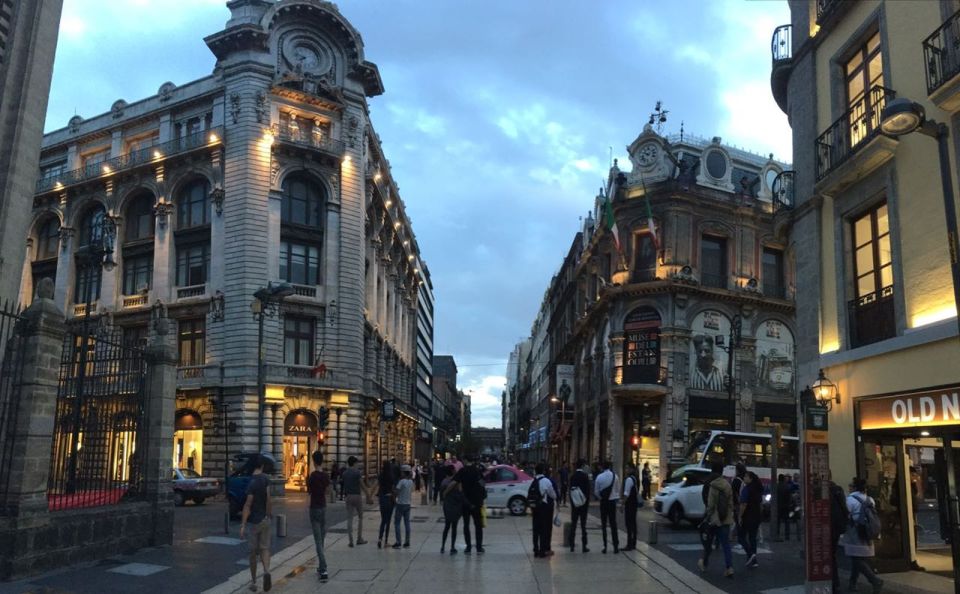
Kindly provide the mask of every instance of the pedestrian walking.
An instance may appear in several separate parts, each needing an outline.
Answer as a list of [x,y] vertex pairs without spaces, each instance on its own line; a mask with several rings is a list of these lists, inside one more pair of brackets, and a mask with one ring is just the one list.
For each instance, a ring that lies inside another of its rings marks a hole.
[[349,541],[347,546],[354,547],[353,526],[353,516],[357,515],[357,522],[356,545],[362,545],[368,542],[362,538],[363,527],[362,492],[361,488],[362,478],[360,471],[356,467],[357,459],[354,455],[347,458],[347,468],[341,473],[342,490],[347,512],[347,524]]
[[785,475],[779,474],[776,490],[777,520],[777,534],[780,535],[780,527],[783,526],[784,530],[784,539],[789,541],[790,535],[790,526],[791,522],[790,513],[790,506],[792,497],[790,485]]
[[441,491],[443,487],[442,483],[447,477],[446,468],[439,459],[434,461],[433,468],[433,475],[434,481],[432,497],[432,502],[435,504],[439,502]]
[[410,543],[411,530],[410,521],[410,514],[414,484],[411,478],[411,468],[408,464],[400,466],[401,474],[401,478],[397,483],[394,489],[396,505],[394,521],[395,531],[395,541],[393,548],[401,548],[400,533],[401,519],[405,527],[405,538],[402,546],[409,549]]
[[620,497],[618,476],[612,471],[612,463],[608,460],[603,462],[603,471],[596,478],[594,486],[594,494],[599,499],[603,544],[602,553],[607,553],[607,529],[609,524],[612,540],[614,554],[619,553],[619,538],[616,519],[617,505]]
[[722,475],[724,463],[720,461],[714,461],[711,468],[712,474],[717,475],[710,483],[707,506],[705,512],[705,521],[708,525],[710,536],[704,550],[704,555],[698,562],[698,566],[701,572],[705,571],[708,564],[714,536],[719,541],[723,551],[726,569],[724,575],[729,578],[733,577],[734,573],[732,565],[732,553],[729,536],[731,527],[734,523],[733,517],[734,513],[732,491],[730,483]]
[[636,466],[632,463],[627,463],[626,477],[623,482],[624,487],[623,491],[624,501],[623,505],[624,515],[624,522],[627,533],[627,545],[621,550],[626,551],[631,551],[636,549],[637,536],[637,512],[639,500],[639,492]]
[[866,480],[855,476],[850,483],[850,493],[846,499],[846,505],[848,513],[848,527],[843,537],[843,543],[846,556],[850,558],[851,566],[850,577],[848,587],[849,591],[855,591],[858,578],[861,573],[872,585],[874,594],[879,594],[885,582],[878,577],[869,560],[875,556],[874,543],[875,534],[871,534],[871,520],[879,523],[874,500],[866,494]]
[[396,481],[393,472],[392,464],[388,461],[384,461],[380,472],[378,476],[378,501],[380,513],[380,524],[378,532],[378,538],[377,547],[381,548],[388,545],[390,526],[390,521],[394,511],[395,502],[394,495],[394,488]]
[[[476,456],[471,455],[468,459],[468,464],[457,470],[453,478],[453,482],[457,483],[463,491],[465,501],[463,511],[463,528],[465,544],[464,554],[470,554],[472,550],[472,545],[470,527],[470,520],[473,520],[476,539],[476,551],[481,554],[485,552],[483,545],[483,532],[481,507],[486,496],[486,492],[481,473],[477,465]],[[448,484],[447,491],[451,488]]]
[[457,526],[462,515],[465,501],[461,485],[457,484],[453,479],[455,472],[453,466],[442,466],[446,475],[439,485],[443,494],[442,501],[445,524],[443,532],[441,547],[441,553],[443,553],[448,534],[450,532],[450,555],[454,555],[458,552],[455,546]]
[[740,494],[738,498],[739,503],[738,512],[738,535],[747,557],[745,567],[751,568],[758,567],[757,551],[758,545],[758,533],[763,515],[762,506],[763,486],[758,476],[753,471],[746,471],[742,479],[742,485]]
[[562,506],[567,504],[567,493],[569,489],[570,472],[569,465],[566,461],[563,461],[558,471],[559,479],[558,504]]
[[312,457],[315,469],[307,479],[307,489],[310,496],[309,509],[309,515],[318,561],[317,573],[320,581],[326,581],[328,577],[327,566],[324,551],[324,545],[326,529],[325,521],[326,501],[326,492],[330,484],[330,477],[321,470],[323,462],[323,454],[319,451],[314,451]]
[[249,566],[251,577],[250,592],[257,592],[257,562],[259,558],[263,568],[263,589],[268,592],[272,586],[270,571],[270,528],[272,517],[272,501],[269,494],[269,480],[263,471],[265,461],[261,455],[254,455],[249,462],[253,469],[251,479],[247,487],[241,520],[240,537],[244,539],[245,533],[249,546]]
[[649,466],[649,462],[644,462],[641,474],[642,497],[644,501],[648,500],[651,494],[652,472]]
[[551,545],[554,510],[554,506],[557,496],[553,483],[550,478],[545,475],[547,469],[545,463],[538,463],[535,468],[535,477],[528,492],[528,503],[532,509],[532,525],[534,558],[544,558],[554,555]]
[[582,539],[582,553],[588,553],[586,525],[591,490],[587,462],[581,458],[577,463],[577,467],[571,478],[570,495],[572,528],[570,538],[570,551],[574,552],[576,539],[575,538],[578,519],[580,523]]
[[737,463],[735,469],[735,475],[731,483],[733,498],[735,515],[734,520],[735,522],[734,526],[735,540],[746,552],[746,546],[740,524],[740,503],[739,498],[745,482],[746,468],[743,463]]
[[842,488],[832,481],[832,471],[828,476],[828,491],[830,503],[831,546],[833,554],[832,575],[833,594],[838,594],[841,590],[838,568],[840,555],[840,540],[846,530],[849,514],[846,503],[846,496]]

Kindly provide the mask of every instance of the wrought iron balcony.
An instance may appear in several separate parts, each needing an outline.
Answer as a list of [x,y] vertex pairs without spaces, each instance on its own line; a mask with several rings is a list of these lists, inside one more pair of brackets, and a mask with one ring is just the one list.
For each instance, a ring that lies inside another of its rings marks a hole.
[[817,178],[818,182],[868,144],[871,139],[880,133],[880,125],[881,113],[888,100],[892,100],[897,95],[892,90],[876,85],[842,115],[823,133],[817,139],[815,145],[817,160]]
[[342,156],[345,150],[345,144],[343,141],[334,139],[327,133],[300,132],[300,129],[291,129],[291,127],[278,124],[274,124],[272,127],[275,139],[292,144],[314,148],[336,156]]
[[794,171],[783,171],[775,178],[771,188],[774,213],[791,209],[795,206],[794,189]]
[[894,306],[894,286],[887,286],[874,293],[868,294],[848,302],[848,317],[850,340],[851,347],[855,348],[896,336],[896,326]]
[[817,24],[822,26],[826,23],[837,19],[848,8],[854,4],[854,0],[817,0]]
[[924,59],[926,66],[927,91],[930,96],[960,73],[960,10],[951,16],[923,42]]
[[216,127],[150,147],[134,151],[100,162],[90,164],[75,170],[44,176],[36,181],[36,193],[40,194],[52,190],[59,190],[67,186],[110,175],[142,165],[160,162],[169,157],[190,152],[197,149],[214,146],[222,142],[222,127]]
[[777,26],[773,34],[771,42],[771,54],[772,60],[770,84],[772,93],[779,107],[786,113],[787,109],[787,100],[788,84],[793,63],[792,56],[792,25]]
[[771,49],[772,61],[774,66],[792,60],[792,24],[782,25],[776,28],[773,34],[771,44]]

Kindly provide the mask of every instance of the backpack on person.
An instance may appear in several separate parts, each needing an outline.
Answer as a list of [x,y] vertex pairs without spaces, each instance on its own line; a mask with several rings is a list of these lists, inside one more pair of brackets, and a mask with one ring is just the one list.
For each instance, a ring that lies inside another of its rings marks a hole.
[[878,513],[872,501],[868,498],[853,497],[861,503],[859,510],[853,520],[856,526],[859,537],[865,541],[871,541],[879,538],[881,531],[881,524]]
[[578,508],[583,506],[586,502],[586,497],[582,490],[579,487],[575,486],[571,488],[569,495],[571,503],[573,506]]
[[528,489],[527,498],[527,506],[535,510],[539,503],[541,503],[543,498],[540,486],[540,478],[535,478]]
[[727,493],[720,489],[718,496],[717,505],[716,511],[717,509],[718,518],[721,523],[724,523],[730,512],[730,503],[729,499],[731,498]]

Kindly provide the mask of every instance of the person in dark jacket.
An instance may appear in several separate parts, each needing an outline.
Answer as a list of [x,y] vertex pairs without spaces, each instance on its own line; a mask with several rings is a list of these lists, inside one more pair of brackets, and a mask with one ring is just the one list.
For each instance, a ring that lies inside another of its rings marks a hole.
[[757,538],[763,514],[762,509],[763,486],[758,476],[753,471],[746,471],[742,480],[743,486],[739,495],[739,527],[742,537],[742,545],[747,556],[746,567],[757,567]]
[[791,521],[790,514],[790,505],[792,497],[791,488],[785,475],[779,474],[776,490],[777,520],[777,533],[780,534],[780,527],[783,526],[785,532],[784,539],[789,541],[790,535],[790,525]]
[[839,540],[846,530],[848,518],[845,493],[841,487],[832,481],[832,472],[828,476],[829,484],[828,489],[831,515],[830,517],[831,539],[833,554],[832,574],[833,592],[837,593],[841,592],[838,570],[839,552],[841,547]]
[[626,468],[626,477],[623,482],[623,496],[624,522],[627,533],[627,546],[621,549],[623,551],[631,551],[636,549],[637,535],[637,527],[636,516],[639,503],[639,489],[637,473],[637,467],[632,463],[627,463]]
[[388,461],[384,461],[380,474],[378,476],[378,499],[381,518],[380,526],[378,534],[378,548],[388,545],[390,520],[394,510],[395,505],[394,496],[394,488],[397,478],[393,471],[393,465]]
[[[747,472],[745,465],[742,463],[737,463],[734,477],[731,483],[735,509],[739,510],[739,497],[745,483],[745,476]],[[735,522],[734,529],[736,536],[736,541],[746,552],[746,545],[744,541],[743,534],[740,526],[739,513],[735,514]]]
[[570,543],[570,549],[572,553],[575,548],[575,537],[578,518],[580,523],[582,536],[582,552],[585,553],[589,552],[587,538],[586,525],[591,490],[587,462],[583,458],[577,461],[577,467],[570,480],[570,490],[577,489],[582,493],[585,502],[579,507],[574,504],[573,499],[571,499],[571,515],[572,527]]

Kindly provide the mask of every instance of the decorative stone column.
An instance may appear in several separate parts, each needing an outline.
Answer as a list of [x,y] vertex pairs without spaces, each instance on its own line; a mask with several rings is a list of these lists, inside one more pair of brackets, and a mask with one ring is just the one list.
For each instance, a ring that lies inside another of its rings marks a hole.
[[277,462],[276,473],[279,476],[284,476],[283,441],[283,417],[280,404],[275,403],[270,405],[271,411],[271,421],[273,438],[272,443],[271,452]]
[[146,347],[147,371],[144,394],[146,411],[145,426],[146,438],[144,442],[147,449],[144,467],[145,496],[154,505],[152,545],[173,544],[173,506],[171,482],[171,464],[169,436],[173,434],[175,425],[175,404],[178,357],[171,321],[165,317],[154,318],[150,341]]

